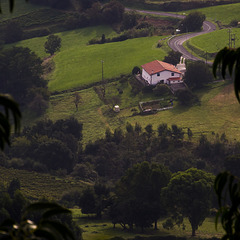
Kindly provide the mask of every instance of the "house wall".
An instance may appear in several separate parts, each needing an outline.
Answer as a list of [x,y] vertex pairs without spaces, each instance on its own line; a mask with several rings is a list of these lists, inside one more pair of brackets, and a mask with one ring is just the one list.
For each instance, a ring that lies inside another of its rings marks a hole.
[[181,82],[183,82],[182,78],[181,80],[175,80],[167,81],[167,84],[183,83]]
[[168,84],[170,83],[166,80],[172,77],[176,77],[180,77],[181,74],[177,73],[175,73],[175,71],[173,76],[170,74],[173,72],[167,71],[163,71],[159,73],[159,77],[157,73],[152,75],[151,77],[143,68],[142,73],[142,77],[151,85],[155,85],[161,81],[162,79],[163,81],[163,83]]

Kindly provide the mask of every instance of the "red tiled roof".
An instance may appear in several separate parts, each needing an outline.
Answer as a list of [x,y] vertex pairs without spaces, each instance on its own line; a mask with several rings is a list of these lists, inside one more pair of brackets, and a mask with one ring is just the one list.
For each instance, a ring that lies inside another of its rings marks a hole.
[[164,62],[156,60],[153,61],[149,63],[147,63],[141,66],[149,75],[157,74],[155,73],[161,72],[166,70],[167,71],[175,72],[181,74],[181,73],[174,65]]
[[175,81],[180,80],[182,79],[180,77],[176,77],[174,78],[170,78],[167,80],[171,81]]

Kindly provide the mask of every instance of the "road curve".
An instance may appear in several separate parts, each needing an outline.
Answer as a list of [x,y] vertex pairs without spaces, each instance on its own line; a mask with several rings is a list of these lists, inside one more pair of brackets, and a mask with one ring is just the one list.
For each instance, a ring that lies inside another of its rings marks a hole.
[[[183,43],[189,39],[196,36],[211,32],[216,30],[216,26],[212,23],[208,21],[204,21],[203,26],[203,28],[201,32],[195,32],[187,34],[179,35],[175,35],[170,39],[168,43],[169,47],[176,51],[180,52],[184,58],[196,61],[196,60],[200,60],[200,59],[194,56],[183,47]],[[168,16],[177,18],[181,18],[181,19],[185,18],[185,15],[181,15],[172,13],[160,12],[153,11],[139,10],[135,10],[135,11],[143,13],[159,15],[164,16]],[[130,9],[126,8],[126,11],[130,11],[133,9]]]

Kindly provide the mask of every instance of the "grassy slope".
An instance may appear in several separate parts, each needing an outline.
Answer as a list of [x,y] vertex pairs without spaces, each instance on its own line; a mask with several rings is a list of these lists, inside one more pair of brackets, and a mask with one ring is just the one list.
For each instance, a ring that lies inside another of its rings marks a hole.
[[25,196],[31,199],[39,199],[44,197],[50,199],[59,200],[64,192],[67,192],[74,189],[80,189],[84,187],[87,183],[80,181],[75,180],[69,177],[60,178],[52,176],[48,174],[42,174],[23,170],[11,169],[7,169],[0,166],[0,182],[8,185],[10,181],[14,178],[18,178],[21,183],[21,190]]
[[[212,53],[216,52],[225,47],[228,46],[229,42],[229,33],[228,29],[223,29],[214,32],[195,37],[189,40],[190,44],[202,50]],[[240,34],[240,29],[238,28],[232,28],[231,30],[231,34],[236,34],[235,48],[240,46],[240,42],[237,36]]]
[[54,120],[67,117],[72,115],[76,117],[79,121],[83,122],[83,143],[85,144],[91,140],[93,141],[97,138],[103,137],[106,129],[108,127],[112,130],[119,127],[124,128],[127,122],[134,124],[138,122],[144,127],[148,124],[152,124],[155,130],[160,123],[168,123],[169,127],[172,124],[176,124],[183,127],[185,131],[188,127],[192,129],[196,140],[202,133],[211,136],[212,132],[221,134],[225,132],[227,136],[232,140],[236,139],[240,140],[239,118],[240,114],[239,104],[235,98],[232,85],[226,85],[223,83],[216,83],[212,89],[206,89],[198,93],[201,100],[201,106],[195,106],[190,108],[178,106],[176,102],[174,104],[174,108],[171,110],[160,112],[154,115],[134,116],[131,110],[134,108],[138,110],[138,102],[147,100],[151,98],[149,95],[145,96],[141,94],[135,96],[131,94],[130,87],[126,84],[122,86],[118,84],[110,87],[112,91],[117,88],[121,87],[123,89],[122,102],[120,105],[121,111],[117,114],[109,111],[109,107],[104,105],[99,99],[93,89],[89,89],[79,92],[82,97],[82,102],[79,107],[79,111],[77,113],[72,99],[74,99],[73,94],[60,95],[53,97],[47,115],[49,118]]
[[[103,26],[80,29],[57,34],[62,38],[62,47],[60,52],[54,57],[55,65],[55,70],[50,78],[49,87],[50,91],[62,90],[69,89],[101,80],[101,60],[104,59],[104,77],[109,78],[116,77],[122,74],[130,73],[134,66],[143,64],[154,59],[162,59],[166,53],[161,49],[155,47],[159,39],[164,38],[158,36],[143,38],[133,39],[121,42],[104,44],[102,45],[86,45],[89,39],[99,37],[104,33],[106,37],[110,37],[116,34],[108,27]],[[37,38],[20,42],[16,46],[27,46],[43,58],[47,56],[44,52],[44,42],[46,41],[46,37],[41,38]]]
[[194,11],[199,11],[205,14],[208,20],[215,21],[217,20],[224,24],[229,24],[231,21],[236,19],[236,20],[240,21],[239,10],[240,12],[240,3],[235,3],[237,4],[230,4],[218,6],[204,8],[187,11],[185,12],[188,13]]

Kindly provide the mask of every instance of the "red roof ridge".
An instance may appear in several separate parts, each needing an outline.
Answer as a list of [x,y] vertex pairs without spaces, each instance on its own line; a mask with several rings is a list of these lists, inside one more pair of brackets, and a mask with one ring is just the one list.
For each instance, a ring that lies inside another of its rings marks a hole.
[[169,71],[178,73],[183,74],[173,65],[162,61],[156,60],[155,59],[154,61],[147,63],[141,66],[149,75],[151,75],[155,74],[159,72],[165,71]]

